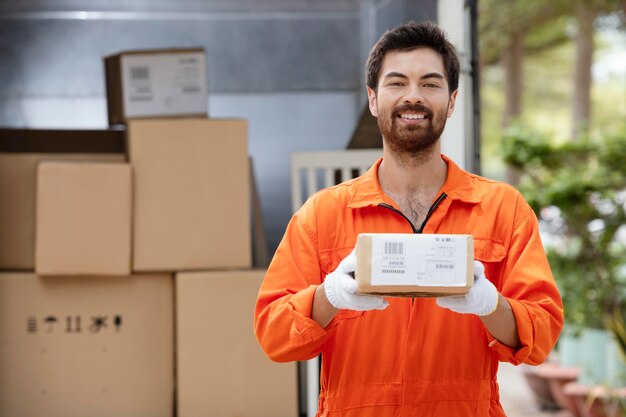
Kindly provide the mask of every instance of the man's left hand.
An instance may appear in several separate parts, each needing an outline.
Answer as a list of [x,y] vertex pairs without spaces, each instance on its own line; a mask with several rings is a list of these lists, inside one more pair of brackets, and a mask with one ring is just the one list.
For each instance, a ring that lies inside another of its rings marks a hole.
[[475,314],[481,316],[486,316],[494,312],[498,305],[499,293],[493,284],[485,277],[483,264],[475,259],[474,264],[474,284],[468,293],[462,296],[446,296],[437,298],[436,303],[441,307],[447,308],[455,312],[463,314]]

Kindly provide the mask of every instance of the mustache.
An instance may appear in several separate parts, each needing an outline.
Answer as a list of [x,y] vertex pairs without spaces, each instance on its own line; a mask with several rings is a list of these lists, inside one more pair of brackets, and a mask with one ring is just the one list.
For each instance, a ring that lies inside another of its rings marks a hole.
[[404,104],[394,109],[392,113],[392,117],[396,117],[402,113],[409,111],[422,113],[426,113],[427,118],[432,120],[433,116],[432,110],[420,104]]

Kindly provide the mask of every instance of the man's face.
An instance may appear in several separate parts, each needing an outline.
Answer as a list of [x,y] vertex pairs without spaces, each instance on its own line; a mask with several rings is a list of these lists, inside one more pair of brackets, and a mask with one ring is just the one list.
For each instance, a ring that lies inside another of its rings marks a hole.
[[382,66],[377,91],[368,88],[368,95],[370,111],[376,117],[386,145],[396,154],[417,155],[429,150],[437,143],[446,123],[446,119],[452,115],[457,92],[449,93],[445,69],[440,55],[430,48],[421,48],[408,51],[393,51],[386,54]]

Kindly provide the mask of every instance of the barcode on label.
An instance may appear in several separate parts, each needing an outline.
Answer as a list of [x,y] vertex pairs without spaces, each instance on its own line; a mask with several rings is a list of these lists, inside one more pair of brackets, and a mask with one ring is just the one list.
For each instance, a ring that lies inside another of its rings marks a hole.
[[384,242],[384,253],[388,255],[400,255],[404,253],[404,243],[400,242]]
[[452,264],[436,264],[435,267],[437,269],[454,269],[454,265]]
[[384,269],[384,267],[381,271],[382,273],[399,274],[405,274],[406,272],[405,270],[399,269]]
[[145,80],[149,79],[149,67],[143,66],[139,67],[131,67],[130,70],[130,75],[132,80]]

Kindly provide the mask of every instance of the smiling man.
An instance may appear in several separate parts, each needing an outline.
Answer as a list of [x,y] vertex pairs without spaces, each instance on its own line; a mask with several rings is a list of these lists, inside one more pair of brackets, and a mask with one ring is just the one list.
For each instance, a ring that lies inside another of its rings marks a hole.
[[399,157],[412,159],[416,156],[426,156],[436,148],[446,123],[446,119],[451,116],[458,90],[454,90],[450,95],[441,59],[437,53],[430,49],[421,48],[406,52],[389,52],[386,56],[381,71],[380,85],[367,88],[371,112],[378,119],[381,132],[390,151]]
[[[449,417],[505,415],[500,403],[496,377],[499,362],[539,364],[544,361],[556,342],[563,323],[562,303],[541,244],[535,215],[519,193],[510,186],[467,173],[441,153],[440,138],[448,118],[452,115],[458,92],[459,62],[453,47],[434,23],[410,23],[384,33],[372,50],[367,63],[369,109],[377,119],[383,138],[383,156],[365,175],[314,194],[292,218],[267,273],[259,293],[255,313],[255,333],[266,354],[275,361],[297,361],[323,355],[318,416],[364,417],[433,416]],[[475,249],[474,286],[466,296],[414,299],[359,295],[352,275],[355,265],[354,247],[358,233],[414,233],[473,234]]]

